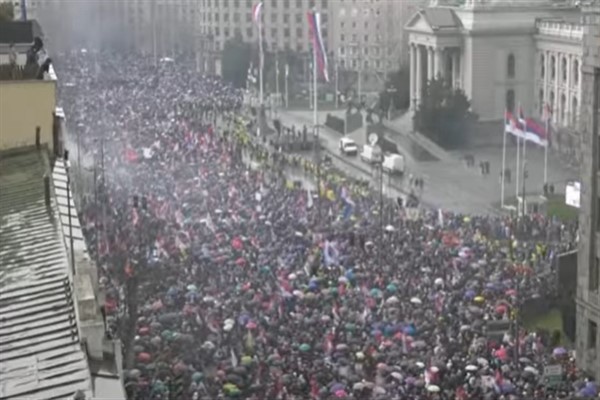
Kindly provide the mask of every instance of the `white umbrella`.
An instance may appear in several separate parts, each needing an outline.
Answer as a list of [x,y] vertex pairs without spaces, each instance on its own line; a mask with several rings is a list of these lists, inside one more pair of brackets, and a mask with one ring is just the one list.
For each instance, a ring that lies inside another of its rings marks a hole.
[[489,361],[486,359],[482,357],[480,357],[477,359],[477,363],[482,366],[487,367],[489,365]]
[[298,290],[294,290],[293,293],[294,296],[299,298],[303,298],[304,297],[304,293]]
[[297,277],[297,275],[293,273],[292,273],[288,275],[288,279],[291,280],[295,280]]
[[425,366],[425,364],[423,362],[419,361],[418,360],[415,364],[415,366],[417,366],[419,368],[424,368]]
[[436,366],[431,366],[429,370],[433,373],[435,373],[439,372],[439,368]]
[[427,387],[427,391],[432,393],[436,393],[440,392],[440,390],[439,386],[435,385],[430,385]]
[[441,278],[436,278],[434,282],[434,284],[438,286],[442,286],[444,283],[443,279]]
[[385,227],[385,231],[387,232],[391,232],[395,231],[395,227],[392,226],[392,225],[388,225]]
[[422,303],[422,302],[419,298],[415,297],[414,297],[410,299],[410,301],[412,304],[421,305]]
[[539,372],[535,367],[531,366],[528,366],[524,368],[524,371],[529,372],[538,376]]
[[231,318],[229,318],[224,321],[224,325],[234,325],[235,323],[235,321]]
[[474,365],[467,365],[465,369],[466,371],[473,372],[478,370],[478,367]]
[[398,381],[402,381],[403,379],[403,377],[401,373],[397,372],[392,372],[391,374],[392,378],[393,378]]
[[399,299],[395,296],[393,296],[389,298],[384,302],[389,305],[395,304],[397,304],[399,303]]

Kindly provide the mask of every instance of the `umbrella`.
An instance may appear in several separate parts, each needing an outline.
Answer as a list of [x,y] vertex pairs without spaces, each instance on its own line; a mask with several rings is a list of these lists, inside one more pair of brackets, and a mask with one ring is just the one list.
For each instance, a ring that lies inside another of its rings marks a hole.
[[398,289],[396,285],[392,283],[391,283],[387,285],[386,288],[387,291],[393,293],[397,291]]
[[524,369],[524,371],[531,373],[538,376],[539,372],[535,367],[531,366],[526,366]]
[[211,350],[215,349],[215,344],[210,341],[206,341],[202,346],[202,348],[207,350]]
[[148,363],[150,362],[152,358],[150,354],[145,352],[142,352],[138,354],[137,358],[138,362],[147,364]]
[[303,352],[307,352],[310,351],[311,347],[309,344],[304,343],[299,346],[299,350]]
[[421,305],[422,303],[422,302],[419,298],[415,297],[414,297],[410,299],[410,302],[413,304],[417,305]]
[[442,286],[444,283],[443,279],[441,278],[436,278],[434,282],[434,284],[438,286]]
[[341,276],[338,278],[338,282],[341,283],[346,283],[348,282],[348,278],[345,276]]
[[331,393],[335,393],[342,390],[345,390],[345,385],[344,385],[340,383],[335,383],[331,385],[330,390]]
[[204,375],[200,372],[194,372],[192,375],[192,380],[197,383],[203,380]]
[[467,365],[465,368],[466,371],[473,372],[478,370],[478,367],[474,365],[470,364],[472,365]]
[[379,298],[382,297],[382,293],[383,294],[381,290],[377,288],[372,288],[370,291],[370,296],[375,298]]
[[198,290],[196,285],[192,284],[191,284],[187,286],[187,290],[191,292],[196,292]]
[[292,273],[288,275],[288,280],[295,280],[297,277],[298,276],[294,273]]
[[360,382],[358,382],[354,384],[352,388],[355,391],[362,391],[365,387],[364,383]]
[[440,392],[440,387],[436,385],[430,385],[427,387],[427,391],[432,393],[436,393]]
[[396,372],[392,372],[391,375],[392,378],[398,381],[402,381],[403,379],[403,375],[398,372],[394,371]]
[[336,346],[336,350],[341,351],[347,350],[348,349],[348,345],[341,343],[343,344],[339,344]]
[[478,303],[481,303],[485,301],[485,298],[482,296],[476,296],[473,300]]
[[561,347],[558,347],[553,350],[553,354],[556,358],[557,357],[563,356],[567,354],[567,350],[565,348]]
[[343,398],[347,397],[347,393],[343,390],[340,390],[335,392],[335,396],[338,398]]
[[477,358],[477,363],[482,366],[487,367],[489,365],[489,361],[486,359],[482,357],[478,357],[480,358]]
[[395,229],[392,225],[388,225],[385,227],[385,231],[387,232],[391,232],[395,231]]
[[495,311],[499,314],[505,314],[507,311],[507,306],[503,304],[499,304],[498,306],[497,304]]
[[250,321],[246,324],[246,328],[251,330],[256,329],[257,325],[254,321]]
[[244,365],[248,365],[252,364],[252,357],[248,356],[242,356],[241,360],[241,364]]
[[531,364],[532,362],[529,358],[525,357],[521,357],[520,359],[519,357],[519,362],[525,364]]
[[473,299],[476,295],[475,291],[471,289],[470,289],[465,292],[464,297],[465,299],[469,300]]
[[399,303],[399,299],[395,296],[393,296],[389,298],[384,302],[389,305],[397,304]]

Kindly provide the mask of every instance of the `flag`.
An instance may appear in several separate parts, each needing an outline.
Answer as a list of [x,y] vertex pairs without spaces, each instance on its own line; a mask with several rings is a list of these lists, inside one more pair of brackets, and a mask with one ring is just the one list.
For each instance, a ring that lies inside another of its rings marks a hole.
[[337,264],[339,260],[339,252],[336,243],[330,241],[326,241],[324,245],[324,249],[323,254],[324,262],[326,266],[329,266]]
[[308,11],[307,15],[309,26],[310,36],[312,43],[314,56],[317,66],[319,72],[325,81],[329,82],[327,58],[326,51],[322,37],[320,12],[314,11]]
[[260,2],[256,4],[255,4],[252,9],[252,14],[253,20],[256,24],[260,24],[260,16],[262,9],[263,4],[264,3]]
[[523,127],[519,121],[515,117],[511,112],[505,111],[505,131],[521,139],[525,137]]
[[548,146],[549,138],[549,127],[548,129],[541,123],[537,121],[532,118],[527,118],[526,126],[526,140],[534,143],[544,147]]

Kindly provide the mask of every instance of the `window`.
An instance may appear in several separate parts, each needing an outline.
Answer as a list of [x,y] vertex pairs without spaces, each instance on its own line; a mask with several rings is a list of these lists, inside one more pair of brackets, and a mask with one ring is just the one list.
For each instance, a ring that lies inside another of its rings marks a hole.
[[506,103],[505,105],[506,109],[510,111],[514,111],[515,105],[515,93],[513,89],[509,89],[506,93],[506,100],[505,98]]
[[252,7],[252,0],[246,0],[246,7],[248,8]]
[[215,27],[215,35],[218,36],[220,35],[220,29],[219,27]]
[[587,338],[588,349],[596,349],[597,347],[598,327],[596,322],[591,320],[588,320],[588,340]]
[[224,13],[223,16],[223,20],[224,22],[228,22],[229,20],[229,15],[228,13]]
[[[290,0],[283,0],[283,6],[285,9],[289,9],[290,7]],[[274,0],[275,2],[279,0]]]
[[342,34],[340,36],[340,42],[344,42],[345,40],[345,36],[346,35]]
[[508,55],[507,62],[507,77],[510,78],[514,78],[515,76],[515,58],[513,54],[512,53]]
[[545,76],[545,56],[542,54],[540,57],[540,77],[543,79]]
[[573,83],[574,85],[578,85],[579,83],[579,62],[578,60],[574,60],[573,67]]
[[251,39],[253,35],[253,28],[247,28],[246,35],[248,39]]
[[296,0],[296,8],[302,8],[302,0]]
[[354,20],[352,23],[352,28],[356,28],[356,23]]
[[552,56],[551,59],[550,64],[551,62],[551,78],[553,81],[556,77],[556,60],[555,56]]
[[239,8],[240,4],[239,0],[234,0],[234,6],[235,8]]
[[352,37],[352,42],[356,43],[357,41],[357,34],[353,34]]
[[560,107],[561,107],[560,114],[560,121],[561,123],[565,123],[565,119],[566,101],[566,97],[563,93],[561,96],[561,100]]
[[369,35],[364,35],[364,41],[365,43],[368,42],[369,39]]
[[340,66],[341,68],[345,68],[346,66],[346,61],[347,60],[344,59],[340,60]]
[[277,8],[277,6],[280,0],[272,0],[271,3],[271,8]]
[[366,20],[364,23],[364,28],[367,29],[368,29],[368,23]]
[[572,105],[571,122],[572,126],[576,127],[578,118],[578,101],[577,97],[573,97],[572,101]]
[[380,69],[381,67],[381,62],[380,60],[376,60],[375,63],[377,69]]
[[219,17],[220,19],[219,13],[215,13],[214,17],[215,21],[215,22],[219,22]]
[[225,38],[228,38],[230,35],[230,30],[228,28],[224,28],[223,30]]
[[544,103],[544,90],[540,88],[539,93],[538,99],[539,111],[540,115],[543,115]]
[[340,46],[339,49],[339,53],[340,55],[344,55],[345,51],[345,50],[344,46]]
[[286,24],[290,23],[289,22],[290,17],[289,14],[284,14],[283,22]]
[[271,14],[271,22],[272,22],[276,23],[277,21],[277,14]]
[[233,18],[233,22],[238,23],[240,22],[240,17],[239,13],[234,13]]
[[246,14],[246,22],[252,22],[252,18],[251,14],[247,13],[249,14]]
[[296,23],[301,23],[302,21],[302,14],[297,13],[295,16]]
[[297,38],[302,38],[303,34],[302,28],[298,27],[297,29],[296,27],[296,34]]
[[290,36],[290,29],[288,28],[284,28],[284,36],[285,38],[289,38]]
[[321,5],[322,9],[327,9],[328,5],[328,0],[321,0]]
[[345,25],[343,21],[341,22],[340,23],[340,28],[343,29]]
[[276,38],[278,34],[278,30],[276,28],[272,28],[271,30],[271,34],[272,38]]
[[563,83],[566,83],[567,79],[567,59],[563,57],[562,60],[561,66],[562,74],[562,79]]
[[302,43],[298,43],[296,49],[297,47],[297,52],[302,52],[303,50]]

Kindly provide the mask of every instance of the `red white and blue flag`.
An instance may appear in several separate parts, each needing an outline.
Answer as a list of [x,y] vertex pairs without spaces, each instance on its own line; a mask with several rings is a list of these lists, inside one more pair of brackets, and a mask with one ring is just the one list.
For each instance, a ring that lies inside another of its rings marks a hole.
[[326,82],[329,82],[328,67],[326,52],[322,36],[320,13],[314,10],[307,12],[307,16],[310,32],[310,38],[312,42],[314,58],[316,59],[316,64],[320,74]]
[[260,24],[260,14],[262,10],[263,3],[262,2],[258,2],[260,3],[255,4],[252,9],[252,16],[253,20],[256,24]]
[[518,120],[511,112],[505,111],[505,131],[515,136],[520,139],[525,138],[524,126],[525,125],[521,123],[520,118]]

